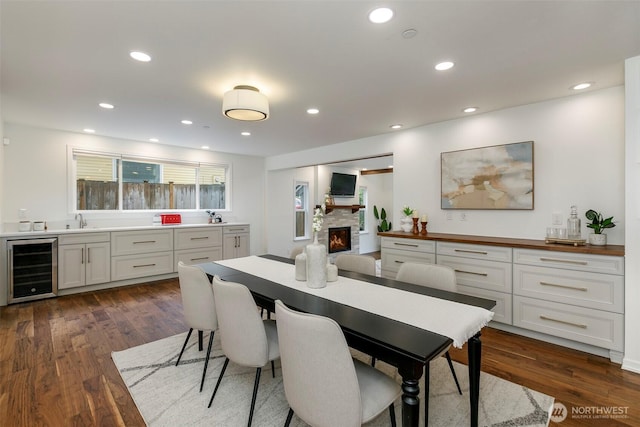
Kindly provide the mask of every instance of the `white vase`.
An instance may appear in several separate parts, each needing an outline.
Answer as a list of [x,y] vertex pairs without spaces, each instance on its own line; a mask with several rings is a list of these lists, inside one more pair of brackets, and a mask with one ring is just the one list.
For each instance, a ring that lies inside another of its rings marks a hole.
[[606,234],[599,234],[591,233],[593,234],[589,234],[589,244],[592,245],[596,245],[600,246],[608,244],[607,243]]
[[406,232],[411,232],[413,227],[413,221],[411,217],[405,216],[407,217],[402,218],[401,221],[401,229]]
[[303,252],[295,256],[295,279],[299,281],[307,281],[307,256],[305,252]]
[[317,234],[314,234],[314,242],[306,246],[306,254],[307,262],[306,266],[307,286],[311,288],[322,288],[326,287],[327,281],[327,251],[325,245],[318,243]]

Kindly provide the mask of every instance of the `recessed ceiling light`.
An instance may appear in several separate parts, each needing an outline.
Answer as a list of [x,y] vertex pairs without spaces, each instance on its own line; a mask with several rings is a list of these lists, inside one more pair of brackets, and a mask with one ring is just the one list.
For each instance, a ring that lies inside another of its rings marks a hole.
[[399,129],[403,127],[403,125],[401,124],[394,124],[389,127],[392,129]]
[[393,165],[389,165],[388,168],[393,168],[394,166]]
[[439,71],[444,71],[453,68],[454,64],[453,62],[449,61],[443,61],[445,62],[441,62],[436,65],[435,64],[435,69]]
[[86,128],[82,130],[85,132],[88,133],[95,133],[95,130],[94,129]]
[[402,32],[402,37],[405,39],[409,39],[414,37],[417,35],[418,31],[414,29],[408,29]]
[[363,171],[367,171],[369,169],[365,167],[365,168],[360,169]]
[[149,141],[152,142],[159,142],[159,139],[157,138],[150,138]]
[[186,120],[185,118],[185,120],[181,120],[181,123],[186,125],[190,125],[194,123],[190,120]]
[[307,113],[311,115],[315,115],[319,113],[319,109],[315,108],[309,108],[308,110],[307,108]]
[[463,109],[463,112],[468,113],[472,113],[477,111],[477,107],[467,107]]
[[244,136],[250,136],[251,134],[251,133],[247,131],[245,131],[241,132],[241,135]]
[[205,150],[209,150],[210,147],[205,145],[200,147],[202,148],[201,149]]
[[137,51],[131,51],[130,53],[130,57],[138,61],[143,62],[149,62],[152,58],[147,54],[143,52]]
[[588,82],[583,83],[579,84],[578,84],[572,87],[573,90],[582,90],[591,87],[592,84]]
[[394,14],[393,10],[385,7],[381,7],[374,10],[369,13],[369,18],[370,22],[375,23],[385,23],[391,20]]
[[100,105],[99,106],[104,109],[113,109],[114,107],[114,105],[108,103],[103,102],[98,104]]

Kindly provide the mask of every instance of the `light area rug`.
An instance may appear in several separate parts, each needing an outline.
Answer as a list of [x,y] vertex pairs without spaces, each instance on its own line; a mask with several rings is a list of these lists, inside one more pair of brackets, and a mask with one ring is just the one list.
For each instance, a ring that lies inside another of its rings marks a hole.
[[[227,427],[246,426],[256,369],[240,367],[230,362],[211,409],[207,405],[224,361],[217,334],[215,338],[203,391],[198,392],[209,335],[205,334],[203,351],[198,351],[197,334],[193,333],[179,366],[174,365],[187,333],[184,333],[125,350],[112,353],[112,358],[141,414],[148,426],[222,426]],[[481,426],[547,426],[554,398],[482,372],[479,409],[479,421]],[[469,426],[469,399],[467,366],[453,363],[464,394],[459,395],[445,358],[431,362],[429,409],[429,425],[438,427]],[[253,425],[259,427],[283,426],[289,408],[284,393],[278,361],[274,379],[269,364],[262,371],[253,421]],[[385,411],[366,426],[390,426],[389,413]],[[396,369],[379,361],[375,366],[401,381]],[[395,402],[398,425],[401,425],[401,401]],[[307,426],[303,421],[294,416],[291,426]],[[367,361],[369,357],[353,350],[354,357]],[[423,396],[421,394],[420,425],[423,425]],[[421,380],[421,393],[425,390]]]

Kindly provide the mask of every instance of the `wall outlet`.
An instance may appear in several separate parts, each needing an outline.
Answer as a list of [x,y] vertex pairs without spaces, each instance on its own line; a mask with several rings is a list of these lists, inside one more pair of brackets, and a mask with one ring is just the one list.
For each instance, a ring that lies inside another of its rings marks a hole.
[[553,212],[552,217],[552,225],[563,225],[563,218],[561,213],[559,212]]
[[467,216],[466,212],[460,212],[460,221],[465,221],[467,220]]

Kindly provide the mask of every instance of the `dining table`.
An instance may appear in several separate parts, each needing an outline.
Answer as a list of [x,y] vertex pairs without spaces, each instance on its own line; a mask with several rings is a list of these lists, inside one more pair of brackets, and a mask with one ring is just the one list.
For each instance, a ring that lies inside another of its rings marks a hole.
[[[452,344],[460,348],[466,341],[468,355],[470,426],[478,426],[478,409],[482,347],[481,330],[491,318],[495,301],[403,282],[387,278],[340,270],[338,280],[320,289],[309,289],[304,282],[295,280],[294,260],[268,254],[197,264],[211,278],[216,275],[223,280],[240,283],[248,287],[258,306],[274,313],[276,300],[280,300],[289,307],[302,312],[328,317],[339,323],[349,346],[396,367],[401,378],[402,402],[402,426],[418,427],[420,402],[420,378],[425,374],[424,407],[428,408],[429,384],[429,363]],[[451,325],[456,328],[451,337],[434,331],[444,328],[447,333]],[[462,337],[458,336],[458,329],[468,331]],[[428,409],[424,417],[428,418]]]

